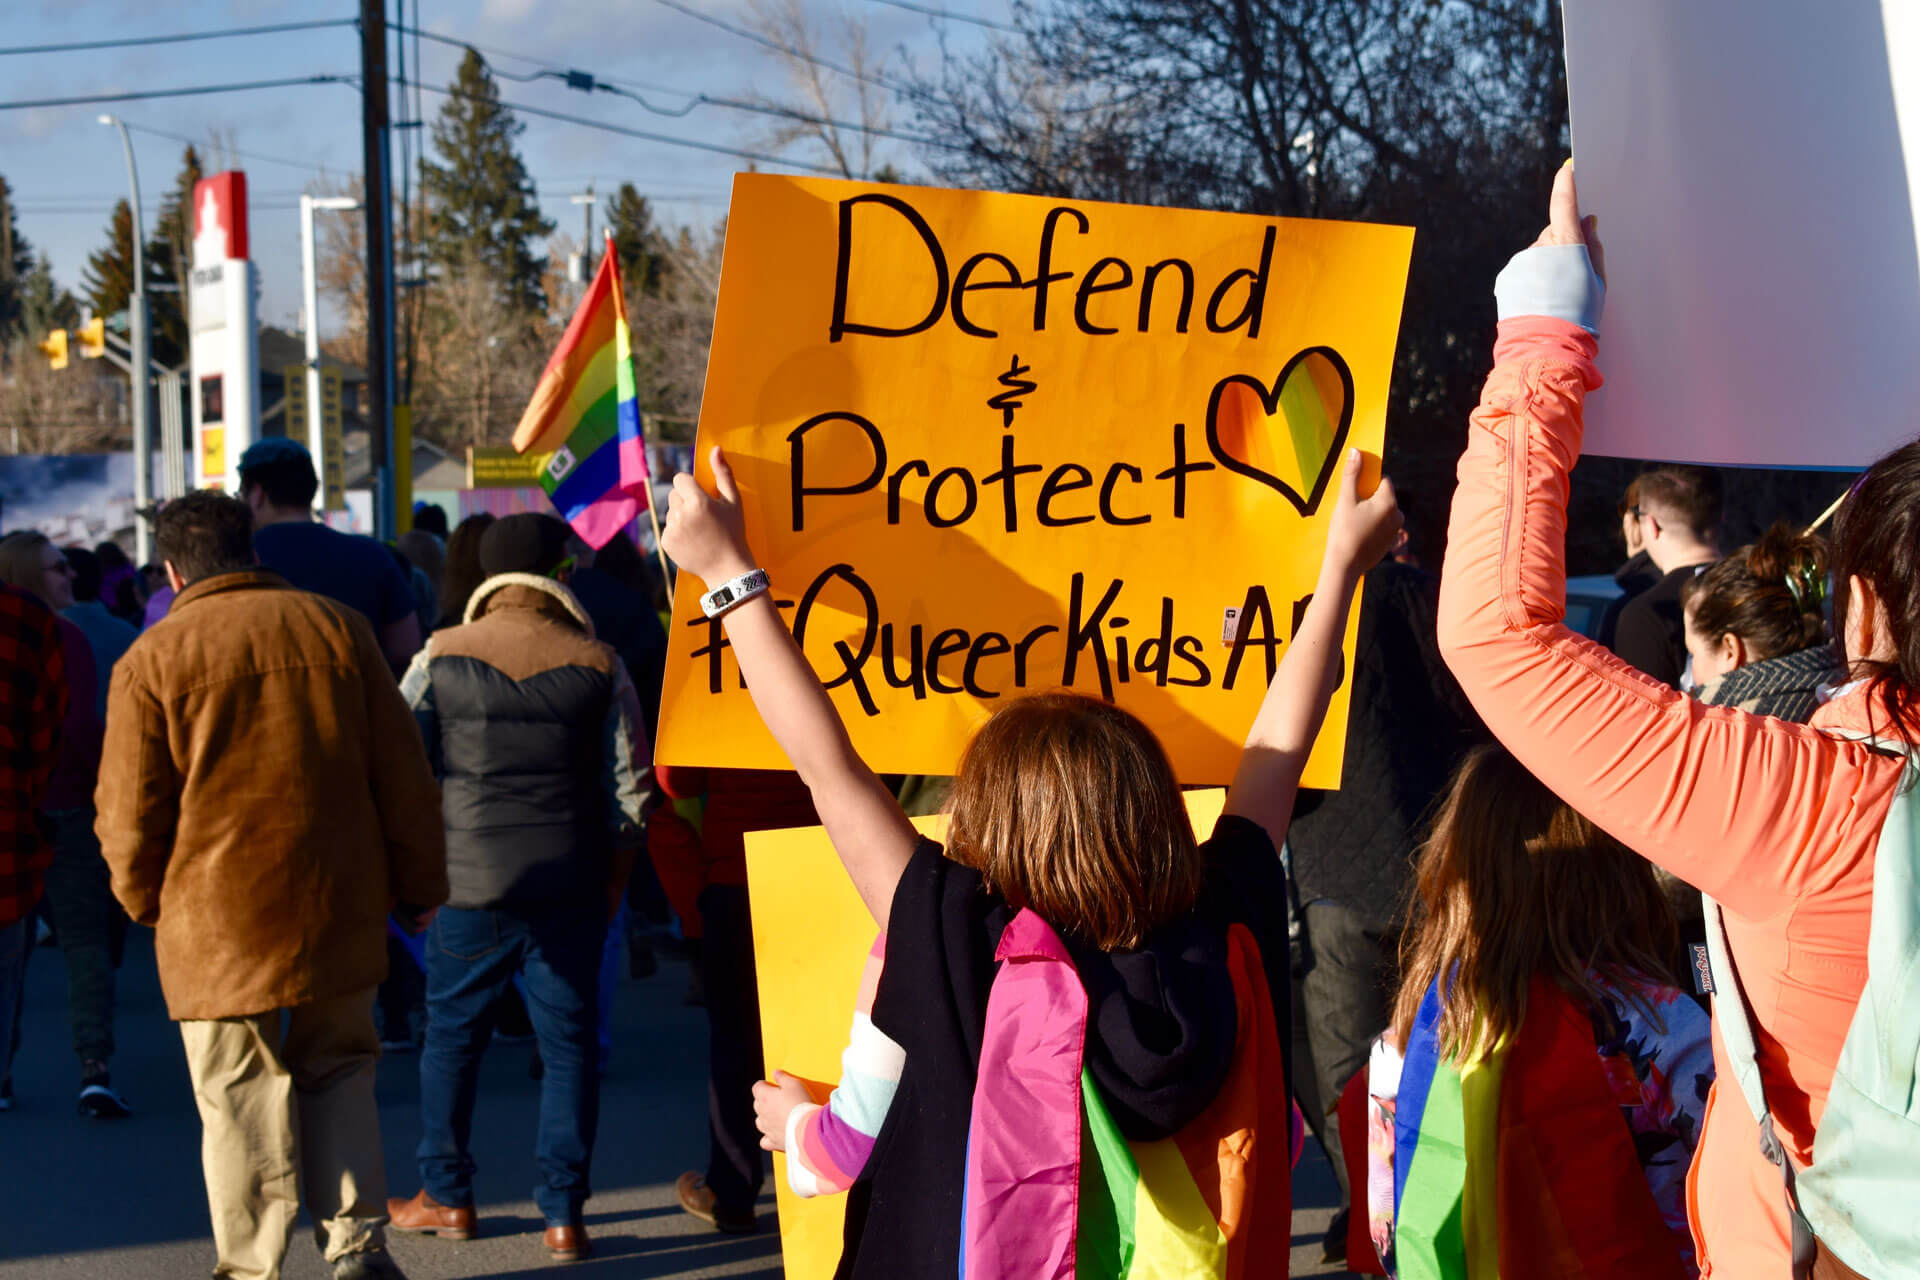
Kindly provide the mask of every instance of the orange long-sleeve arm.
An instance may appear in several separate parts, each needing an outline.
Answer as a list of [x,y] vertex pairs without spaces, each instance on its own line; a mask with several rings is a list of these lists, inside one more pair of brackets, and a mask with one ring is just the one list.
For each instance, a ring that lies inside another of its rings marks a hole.
[[1452,512],[1438,623],[1443,655],[1495,736],[1553,791],[1624,843],[1749,918],[1769,918],[1854,871],[1872,849],[1901,771],[1898,761],[1799,725],[1702,705],[1638,672],[1564,625],[1565,538],[1569,475],[1581,448],[1584,397],[1600,384],[1594,336],[1566,321],[1528,316],[1503,322],[1492,372],[1470,426]]

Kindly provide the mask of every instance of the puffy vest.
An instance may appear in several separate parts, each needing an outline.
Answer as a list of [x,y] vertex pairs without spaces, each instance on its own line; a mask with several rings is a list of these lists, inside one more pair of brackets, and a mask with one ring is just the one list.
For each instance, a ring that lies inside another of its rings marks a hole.
[[437,743],[431,742],[441,777],[451,907],[494,908],[581,896],[597,902],[606,882],[612,845],[606,733],[616,683],[612,651],[593,640],[589,625],[559,585],[507,574],[485,583],[469,609],[469,624],[434,635],[429,663]]

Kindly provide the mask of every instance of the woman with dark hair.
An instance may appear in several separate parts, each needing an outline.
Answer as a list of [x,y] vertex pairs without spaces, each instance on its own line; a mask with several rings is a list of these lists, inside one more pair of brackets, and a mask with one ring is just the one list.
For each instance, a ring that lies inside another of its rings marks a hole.
[[495,520],[493,515],[482,511],[466,518],[454,529],[448,540],[440,592],[440,617],[435,630],[462,624],[468,600],[487,576],[480,564],[479,549],[482,536]]
[[93,550],[98,559],[101,578],[97,596],[115,616],[137,627],[141,625],[148,595],[144,576],[137,571],[124,550],[115,542],[110,540],[101,543]]
[[1818,690],[1841,674],[1840,662],[1827,633],[1824,606],[1827,594],[1828,550],[1824,539],[1813,533],[1798,533],[1784,522],[1775,524],[1757,543],[1740,549],[1688,582],[1681,591],[1686,640],[1698,697],[1706,703],[1804,723],[1818,707]]
[[1784,522],[1775,524],[1757,543],[1740,549],[1688,582],[1682,589],[1685,635],[1698,695],[1703,702],[1804,723],[1818,707],[1818,691],[1842,673],[1839,657],[1828,636],[1824,608],[1827,594],[1828,550],[1824,539],[1813,533],[1798,533]]
[[643,596],[656,612],[666,612],[667,603],[661,577],[652,560],[641,552],[623,530],[617,534],[594,554],[594,568],[614,578],[624,587]]
[[[1549,789],[1624,844],[1717,900],[1735,984],[1716,959],[1716,1083],[1692,1173],[1690,1210],[1704,1276],[1789,1276],[1812,1251],[1877,1275],[1900,1273],[1920,1245],[1915,1219],[1851,1206],[1832,1216],[1807,1193],[1842,1170],[1815,1159],[1815,1141],[1868,974],[1868,943],[1881,841],[1910,767],[1906,751],[1920,736],[1920,441],[1879,460],[1838,513],[1833,547],[1837,634],[1851,681],[1804,726],[1698,702],[1641,675],[1563,625],[1568,478],[1580,452],[1585,396],[1602,382],[1595,356],[1603,286],[1591,220],[1581,220],[1570,166],[1557,177],[1547,231],[1505,269],[1495,287],[1501,320],[1494,367],[1470,425],[1454,502],[1439,620],[1442,651],[1492,731]],[[1861,1232],[1911,1242],[1884,1259]],[[1913,853],[1903,838],[1889,845],[1899,872]],[[1796,1181],[1798,1210],[1789,1210],[1788,1174]]]

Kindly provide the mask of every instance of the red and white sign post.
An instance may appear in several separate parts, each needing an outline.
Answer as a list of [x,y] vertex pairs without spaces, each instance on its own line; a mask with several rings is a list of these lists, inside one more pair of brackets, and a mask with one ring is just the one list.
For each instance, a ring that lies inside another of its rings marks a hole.
[[191,277],[191,398],[195,445],[193,467],[195,487],[232,487],[237,484],[237,459],[260,435],[258,335],[256,303],[257,271],[249,259],[245,174],[233,170],[201,180],[195,187],[193,266]]

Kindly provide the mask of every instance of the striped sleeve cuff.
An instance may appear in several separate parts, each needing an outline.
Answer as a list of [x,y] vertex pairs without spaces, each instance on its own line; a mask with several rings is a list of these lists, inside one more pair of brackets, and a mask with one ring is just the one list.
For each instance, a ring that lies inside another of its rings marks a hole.
[[786,1167],[789,1185],[795,1194],[803,1198],[811,1198],[823,1193],[814,1170],[808,1165],[805,1153],[806,1132],[822,1109],[818,1104],[805,1103],[796,1106],[789,1112],[785,1136]]

